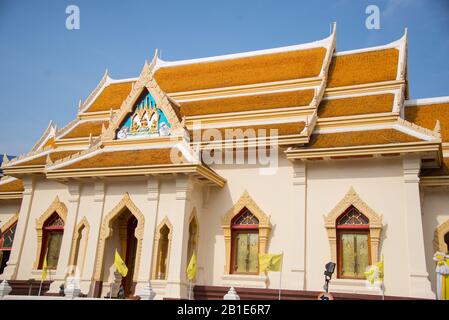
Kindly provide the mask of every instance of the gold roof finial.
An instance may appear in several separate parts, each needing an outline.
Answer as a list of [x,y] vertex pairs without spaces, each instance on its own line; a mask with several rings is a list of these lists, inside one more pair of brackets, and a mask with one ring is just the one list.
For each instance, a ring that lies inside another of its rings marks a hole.
[[82,109],[82,99],[79,99],[78,110],[80,113]]
[[111,122],[113,119],[114,113],[112,108],[110,108],[110,115],[109,116]]
[[101,128],[102,135],[106,130],[106,128],[104,122],[102,125],[102,130]]

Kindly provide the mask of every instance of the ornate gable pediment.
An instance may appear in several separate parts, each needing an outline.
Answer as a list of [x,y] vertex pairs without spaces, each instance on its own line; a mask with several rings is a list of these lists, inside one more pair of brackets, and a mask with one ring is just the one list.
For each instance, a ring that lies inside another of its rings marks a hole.
[[122,104],[118,113],[112,116],[108,128],[103,128],[102,139],[119,139],[162,137],[183,134],[184,130],[175,104],[160,88],[153,77],[152,70],[154,62],[150,64],[145,63],[140,75],[129,95]]
[[151,137],[170,136],[172,127],[165,114],[151,93],[146,90],[144,90],[138,100],[135,104],[131,113],[127,115],[127,116],[117,131],[115,138],[120,139]]

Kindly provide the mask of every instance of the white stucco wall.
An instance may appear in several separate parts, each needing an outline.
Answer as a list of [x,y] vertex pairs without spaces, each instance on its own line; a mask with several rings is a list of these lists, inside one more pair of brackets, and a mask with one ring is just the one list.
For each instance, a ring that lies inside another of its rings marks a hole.
[[[68,194],[67,187],[63,184],[50,180],[41,179],[36,180],[33,200],[31,205],[28,223],[25,233],[25,237],[24,242],[25,242],[24,249],[21,256],[17,275],[18,279],[28,280],[29,278],[40,279],[40,273],[32,272],[35,262],[38,259],[37,254],[37,242],[36,221],[50,206],[54,199],[58,196],[60,201],[67,204]],[[51,280],[51,274],[48,279]]]
[[[165,217],[173,224],[173,238],[181,233],[183,223],[187,224],[181,245],[176,246],[173,241],[170,249],[169,272],[175,268],[173,262],[178,261],[181,266],[174,278],[180,278],[181,283],[185,281],[185,270],[187,263],[188,222],[195,207],[198,220],[199,235],[197,261],[198,268],[197,284],[222,286],[225,272],[225,247],[221,219],[246,191],[256,203],[270,218],[272,228],[268,243],[268,253],[284,253],[282,288],[299,290],[300,278],[297,247],[300,237],[296,218],[298,206],[306,206],[306,216],[304,221],[306,228],[305,290],[322,291],[324,266],[330,259],[331,253],[327,234],[324,224],[324,216],[329,213],[352,187],[369,207],[383,217],[383,229],[379,252],[385,256],[385,286],[387,295],[409,295],[409,250],[408,246],[402,157],[322,161],[308,161],[306,170],[306,203],[293,184],[293,166],[281,153],[277,171],[270,175],[260,175],[259,165],[216,165],[212,168],[228,181],[223,188],[207,187],[196,182],[190,184],[190,197],[187,202],[176,196],[180,190],[176,183],[177,175],[160,179],[157,206],[153,207],[149,204],[147,178],[133,178],[105,179],[104,202],[96,202],[94,183],[90,182],[82,184],[76,226],[85,216],[90,226],[86,257],[82,279],[82,291],[87,294],[91,288],[96,259],[98,236],[102,221],[120,201],[127,191],[131,199],[143,214],[147,224],[154,218],[158,226]],[[48,208],[57,195],[63,203],[68,204],[69,195],[66,185],[54,181],[37,180],[28,223],[25,236],[25,244],[18,271],[18,279],[39,278],[40,274],[32,271],[36,256],[36,235],[35,222]],[[428,272],[433,280],[432,244],[435,227],[449,218],[448,191],[434,190],[424,192],[423,207],[423,224]],[[335,274],[331,289],[337,291],[366,293],[363,281],[335,281]],[[114,247],[108,244],[106,250],[104,281],[110,282]],[[0,220],[18,211],[18,203],[7,205],[3,201],[0,205]],[[268,288],[279,288],[279,274],[270,272],[268,276]],[[153,246],[142,252],[142,259],[152,260]],[[151,230],[145,239],[152,239],[155,233]]]
[[[368,206],[383,218],[383,228],[380,246],[380,254],[384,254],[385,260],[385,287],[387,295],[406,295],[408,291],[408,269],[406,232],[403,186],[402,163],[399,157],[394,159],[348,160],[309,162],[307,166],[307,231],[307,289],[321,291],[324,283],[324,265],[330,261],[330,247],[324,223],[324,218],[341,200],[352,186],[358,194]],[[333,280],[334,284],[338,284],[339,280]],[[337,285],[333,289],[339,289]],[[335,273],[333,279],[337,278]]]

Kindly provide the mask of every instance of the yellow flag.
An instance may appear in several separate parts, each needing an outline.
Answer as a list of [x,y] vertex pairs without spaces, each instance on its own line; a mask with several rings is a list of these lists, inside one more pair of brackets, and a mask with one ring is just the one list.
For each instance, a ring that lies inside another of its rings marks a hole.
[[188,265],[187,270],[187,276],[188,280],[192,281],[195,278],[196,274],[197,267],[196,266],[196,256],[194,252],[193,254]]
[[45,254],[43,263],[42,267],[42,271],[41,280],[44,281],[46,280],[47,274],[47,251],[46,254]]
[[126,265],[122,259],[116,249],[115,254],[114,265],[115,265],[118,272],[124,277],[127,275],[128,271],[128,269]]
[[259,254],[259,263],[260,271],[267,271],[280,272],[282,266],[283,254]]

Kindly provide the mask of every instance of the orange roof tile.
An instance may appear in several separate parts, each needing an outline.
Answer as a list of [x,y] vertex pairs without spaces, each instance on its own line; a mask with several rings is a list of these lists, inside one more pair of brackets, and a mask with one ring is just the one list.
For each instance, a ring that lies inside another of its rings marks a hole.
[[171,164],[172,162],[170,156],[171,148],[165,148],[163,149],[147,149],[141,150],[119,151],[103,152],[88,158],[81,159],[78,161],[62,168],[65,169],[75,169],[96,168],[119,167],[139,166],[146,165],[152,165]]
[[66,134],[61,137],[62,138],[79,138],[88,137],[92,132],[92,136],[99,136],[101,133],[103,123],[106,127],[109,121],[107,120],[101,120],[103,121],[98,121],[78,122],[75,126],[75,127]]
[[318,111],[318,116],[322,118],[331,117],[345,116],[366,114],[375,113],[392,112],[394,99],[394,94],[388,94],[370,95],[353,97],[347,98],[323,100],[321,102]]
[[22,180],[17,179],[3,184],[0,184],[0,192],[20,192],[24,190],[23,184]]
[[276,53],[218,61],[198,63],[161,68],[155,73],[155,78],[162,90],[169,93],[176,92],[216,88],[286,80],[297,79],[318,76],[321,70],[326,51],[324,47],[317,48]]
[[336,56],[332,59],[328,74],[329,77],[327,85],[329,88],[334,87],[347,86],[361,84],[378,82],[392,80],[396,80],[399,55],[399,50],[392,48],[382,50],[357,53],[353,54],[341,55]]
[[422,141],[422,140],[393,129],[378,129],[380,130],[359,131],[317,134],[312,135],[309,143],[305,148],[310,149],[342,147],[360,146],[369,145],[401,143]]
[[233,112],[259,110],[291,107],[298,106],[306,106],[310,104],[314,96],[314,89],[307,89],[309,90],[304,90],[252,95],[248,96],[242,96],[226,98],[204,100],[181,103],[181,114],[188,116],[192,116]]
[[117,83],[109,84],[94,101],[85,112],[109,111],[111,108],[115,110],[119,108],[124,100],[125,100],[131,91],[133,82],[123,82],[121,83]]
[[[292,135],[299,135],[305,126],[305,122],[291,122],[287,123],[265,124],[242,126],[236,127],[216,128],[212,128],[210,132],[211,136],[218,130],[223,140],[227,139],[227,134],[232,136],[232,138],[253,138],[252,134],[254,133],[256,138],[259,134],[259,130],[265,130],[265,136],[269,138],[271,130],[277,130],[277,136]],[[201,138],[203,138],[203,135],[207,129],[201,129]],[[190,131],[191,138],[193,138],[194,132]],[[242,136],[240,136],[239,128],[241,131]],[[245,130],[255,130],[253,132]],[[211,138],[210,136],[205,138]],[[243,135],[247,134],[247,136]]]
[[[46,154],[27,161],[21,162],[17,164],[12,163],[11,165],[12,167],[19,166],[43,165],[45,165],[46,164],[47,154]],[[80,151],[74,150],[68,150],[64,151],[56,151],[51,153],[50,156],[51,160],[54,161],[58,160],[79,152]]]
[[442,104],[437,104],[414,106],[409,106],[405,107],[405,119],[418,125],[431,130],[435,128],[436,121],[439,120],[440,122],[442,139],[445,143],[449,141],[449,103],[440,103]]

